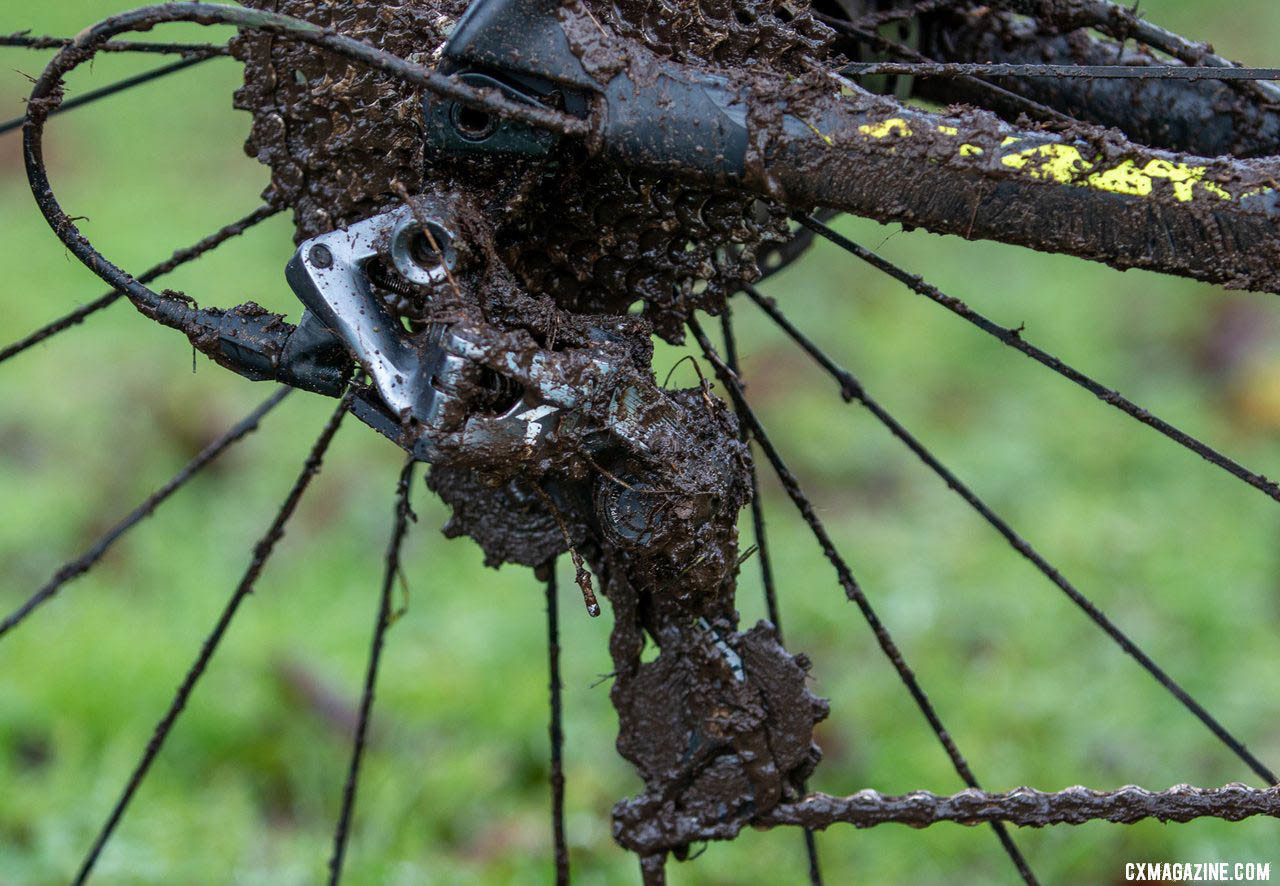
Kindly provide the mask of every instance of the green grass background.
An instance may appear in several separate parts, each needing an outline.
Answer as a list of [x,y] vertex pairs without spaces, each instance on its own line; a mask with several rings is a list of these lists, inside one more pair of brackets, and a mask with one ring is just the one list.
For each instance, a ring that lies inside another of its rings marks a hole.
[[[1272,765],[1280,765],[1280,515],[1275,504],[869,269],[820,245],[804,264],[767,284],[784,308],[910,427]],[[933,477],[745,303],[738,306],[750,395],[986,787],[1221,785],[1250,773]],[[314,883],[322,877],[348,756],[347,728],[313,700],[318,692],[354,708],[363,671],[400,453],[352,419],[98,867],[98,883]],[[0,884],[65,883],[80,860],[333,404],[301,393],[113,549],[102,563],[0,644]],[[446,513],[417,482],[417,522],[406,545],[407,611],[390,632],[348,863],[348,883],[539,883],[550,878],[543,594],[526,569],[486,570],[474,545],[439,535]],[[0,369],[0,609],[9,610],[269,391],[192,357],[187,343],[121,304]],[[1280,308],[1273,299],[852,220],[840,228],[986,312],[1260,470],[1280,473]],[[137,271],[254,207],[267,175],[240,150],[249,120],[229,106],[239,66],[222,59],[56,120],[47,144],[58,195],[110,258]],[[814,690],[833,700],[815,789],[952,792],[962,786],[785,498],[771,481],[765,490],[788,643],[814,658]],[[613,750],[616,725],[606,694],[608,616],[589,620],[570,581],[562,582],[569,834],[576,883],[633,883],[636,864],[610,841],[609,807],[639,783]],[[1280,828],[1273,819],[1232,824],[1059,827],[1015,836],[1047,883],[1117,883],[1127,860],[1280,861]],[[0,329],[9,341],[100,293],[103,286],[60,247],[29,199],[17,132],[0,138]],[[1014,882],[990,831],[945,824],[928,830],[835,828],[818,838],[830,883]],[[281,271],[291,251],[290,223],[280,217],[164,282],[208,304],[292,305]],[[1280,7],[1269,1],[1147,0],[1149,16],[1254,64],[1275,64]],[[749,833],[669,871],[673,884],[801,882],[805,870],[799,833]],[[121,7],[105,0],[0,1],[0,29],[69,34]],[[15,116],[46,54],[5,49],[0,69],[0,106]],[[155,64],[155,60],[104,56],[70,80],[71,95]],[[762,616],[757,572],[746,564],[739,593],[744,625]],[[164,28],[150,39],[225,37],[191,28]],[[661,378],[681,352],[662,347],[655,364]],[[696,380],[684,364],[672,384]]]

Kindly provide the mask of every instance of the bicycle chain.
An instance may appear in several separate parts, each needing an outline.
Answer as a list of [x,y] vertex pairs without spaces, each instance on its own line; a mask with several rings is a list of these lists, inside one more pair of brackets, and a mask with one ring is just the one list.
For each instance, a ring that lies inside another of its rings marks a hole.
[[[1031,828],[1096,821],[1130,824],[1147,819],[1183,823],[1207,816],[1235,822],[1255,816],[1280,817],[1280,787],[1261,789],[1234,782],[1216,790],[1181,784],[1156,793],[1131,784],[1107,793],[1076,785],[1058,792],[1044,792],[1024,786],[1002,794],[969,789],[948,796],[921,791],[895,796],[868,789],[843,797],[813,793],[796,802],[781,803],[752,821],[755,826],[799,826],[821,831],[835,824],[850,824],[860,829],[894,823],[920,828],[948,821],[970,826],[991,822],[1002,822]],[[670,836],[651,831],[636,834],[627,847],[642,854],[661,850]],[[732,839],[740,829],[736,823],[728,822],[697,833],[697,839]]]

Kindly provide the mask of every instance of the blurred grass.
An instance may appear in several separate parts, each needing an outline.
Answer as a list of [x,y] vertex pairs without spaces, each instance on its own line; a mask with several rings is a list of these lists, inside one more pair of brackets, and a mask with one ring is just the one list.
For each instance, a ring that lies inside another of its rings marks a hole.
[[[796,322],[863,378],[867,387],[1272,765],[1280,761],[1276,700],[1280,577],[1276,505],[888,281],[821,245],[806,262],[768,285]],[[737,309],[751,396],[987,788],[1221,784],[1250,774],[863,412],[840,404],[831,385],[744,302]],[[98,883],[314,883],[322,875],[348,753],[345,720],[316,698],[355,705],[372,621],[400,454],[352,420],[99,865]],[[299,394],[0,646],[0,884],[58,883],[73,872],[332,404]],[[407,613],[391,631],[348,867],[350,883],[545,883],[549,868],[542,594],[525,569],[484,570],[475,546],[438,535],[446,514],[418,485],[419,522],[406,547]],[[7,611],[268,392],[201,361],[192,375],[190,348],[122,304],[0,370],[0,607]],[[1270,299],[850,220],[842,229],[1071,361],[1256,468],[1276,474],[1280,425],[1280,315]],[[240,151],[248,119],[229,107],[239,67],[218,59],[114,101],[69,113],[50,128],[50,169],[61,199],[110,258],[138,270],[256,206],[265,171]],[[956,790],[958,781],[779,489],[765,487],[789,644],[814,658],[815,689],[834,703],[815,789]],[[638,782],[612,749],[616,726],[607,698],[607,618],[588,620],[566,580],[562,600],[570,834],[576,883],[634,882],[634,863],[610,842],[608,810]],[[1275,821],[1249,822],[1061,828],[1015,835],[1045,882],[1114,882],[1129,860],[1280,860]],[[12,340],[103,290],[48,232],[28,195],[17,132],[0,138],[4,341]],[[985,829],[835,829],[819,838],[829,882],[1012,882],[1014,876]],[[164,282],[212,305],[251,299],[287,311],[292,301],[280,271],[291,250],[289,220],[280,217]],[[1223,6],[1197,0],[1148,0],[1149,17],[1254,64],[1273,63],[1280,8],[1265,0]],[[750,833],[671,870],[672,883],[798,882],[804,874],[799,835]],[[0,29],[72,34],[117,6],[81,0],[41,6],[0,0]],[[6,50],[0,105],[15,115],[44,56]],[[102,57],[71,80],[70,95],[156,64],[156,59]],[[745,625],[762,615],[754,563],[745,565],[740,601]],[[167,28],[153,39],[208,39],[201,29]],[[662,376],[681,351],[662,347],[655,365]]]

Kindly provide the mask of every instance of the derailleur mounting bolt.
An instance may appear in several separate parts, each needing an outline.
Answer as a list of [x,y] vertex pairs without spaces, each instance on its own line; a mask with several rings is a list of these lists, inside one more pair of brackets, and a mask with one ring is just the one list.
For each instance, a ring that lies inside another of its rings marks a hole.
[[333,257],[331,252],[328,247],[322,244],[316,244],[311,249],[309,253],[309,259],[312,265],[321,269],[326,269],[332,266],[333,262]]

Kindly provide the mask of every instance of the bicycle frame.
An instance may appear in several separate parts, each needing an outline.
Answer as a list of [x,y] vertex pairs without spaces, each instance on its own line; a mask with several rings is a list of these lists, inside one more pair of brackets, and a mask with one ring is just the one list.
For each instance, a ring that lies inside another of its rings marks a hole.
[[[591,24],[571,11],[555,20],[549,4],[513,4],[539,20],[552,51],[534,54],[493,41],[493,31],[460,27],[445,56],[456,64],[473,64],[522,83],[536,93],[538,80],[578,93],[563,111],[543,106],[516,88],[495,98],[458,73],[456,80],[378,56],[373,48],[341,40],[295,20],[258,13],[240,17],[204,4],[173,4],[123,16],[92,30],[56,58],[35,88],[25,143],[33,187],[50,223],[77,256],[110,283],[126,292],[144,313],[186,333],[201,350],[248,378],[275,380],[336,396],[349,363],[340,355],[318,357],[314,341],[300,345],[302,330],[243,306],[232,311],[200,310],[136,283],[96,253],[57,204],[43,172],[41,127],[57,105],[59,77],[113,35],[160,21],[234,22],[296,37],[395,72],[434,94],[423,113],[441,128],[456,120],[449,107],[474,108],[562,138],[581,138],[599,155],[619,165],[752,192],[800,212],[817,205],[975,239],[990,239],[1085,257],[1117,267],[1142,267],[1245,288],[1277,292],[1277,196],[1274,162],[1189,157],[1140,146],[1088,126],[1064,132],[1018,128],[984,112],[940,116],[919,111],[822,72],[798,80],[759,74],[711,75],[695,67],[657,59],[630,45],[604,46],[591,71],[576,55],[565,57],[574,30]],[[550,141],[499,127],[464,149],[487,150],[481,142],[498,132],[494,153],[544,150]],[[777,812],[775,823],[815,823],[811,809],[793,807]],[[634,845],[649,854],[688,844],[687,831],[665,842]],[[1276,797],[1249,795],[1240,808],[1273,812]],[[472,7],[510,13],[509,6],[493,3]],[[610,59],[627,62],[606,80]],[[718,364],[730,389],[734,378],[727,364]]]

